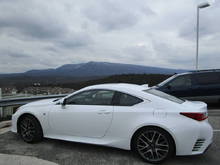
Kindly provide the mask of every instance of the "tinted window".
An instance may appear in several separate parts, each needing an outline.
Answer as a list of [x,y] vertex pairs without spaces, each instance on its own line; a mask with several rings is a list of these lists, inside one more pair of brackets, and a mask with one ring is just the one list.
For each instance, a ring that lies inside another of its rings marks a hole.
[[169,85],[173,88],[179,88],[186,87],[184,88],[192,86],[191,85],[191,76],[189,75],[183,75],[185,76],[180,76],[176,78],[172,81],[169,83],[167,84]]
[[119,94],[117,102],[117,105],[122,106],[132,106],[139,103],[143,101],[143,100],[140,99],[134,96],[129,95],[124,93],[117,93]]
[[218,72],[216,73],[209,73],[195,74],[194,76],[196,81],[198,85],[209,85],[220,84],[220,73]]
[[169,82],[173,80],[171,79],[175,79],[173,78],[177,77],[177,75],[174,75],[172,76],[158,84],[158,86],[163,86]]
[[110,105],[112,104],[112,100],[114,95],[114,91],[106,90],[90,90],[88,91],[82,92],[68,98],[67,97],[66,104],[88,105]]
[[184,100],[178,98],[173,96],[160,91],[155,89],[150,89],[146,90],[143,90],[146,92],[162,98],[169,100],[173,102],[179,103],[180,104],[184,102]]

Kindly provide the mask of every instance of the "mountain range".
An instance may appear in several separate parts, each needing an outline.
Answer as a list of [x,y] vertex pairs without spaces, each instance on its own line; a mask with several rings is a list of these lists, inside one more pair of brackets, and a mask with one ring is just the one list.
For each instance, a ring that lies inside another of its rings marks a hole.
[[57,68],[53,69],[36,70],[32,70],[22,73],[1,74],[0,73],[0,77],[23,76],[40,77],[44,76],[53,77],[83,77],[87,77],[108,76],[112,75],[129,74],[170,74],[186,72],[186,70],[178,69],[173,69],[158,67],[154,67],[138,65],[128,64],[115,63],[103,62],[87,62],[89,63],[71,64],[67,64]]

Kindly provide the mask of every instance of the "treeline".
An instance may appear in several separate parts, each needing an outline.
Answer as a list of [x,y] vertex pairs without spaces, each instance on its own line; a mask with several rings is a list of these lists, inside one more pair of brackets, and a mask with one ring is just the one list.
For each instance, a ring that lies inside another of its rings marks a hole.
[[148,84],[149,86],[153,86],[161,82],[171,76],[171,75],[153,74],[126,74],[124,75],[115,75],[99,79],[86,81],[81,82],[77,83],[72,83],[60,84],[61,87],[71,88],[76,90],[87,86],[99,84],[108,83],[127,83],[140,84],[138,85],[144,84]]
[[0,78],[0,87],[7,86],[13,86],[17,88],[19,92],[23,90],[24,88],[34,86],[34,84],[39,83],[41,87],[42,86],[47,87],[56,87],[71,88],[77,90],[84,87],[91,85],[106,83],[123,83],[144,84],[149,84],[149,86],[152,86],[157,84],[161,82],[171,76],[172,75],[154,74],[125,74],[121,75],[116,75],[105,77],[81,77],[83,78],[77,77],[40,77],[42,76],[36,77],[28,77],[30,76],[18,77],[20,76],[14,77]]

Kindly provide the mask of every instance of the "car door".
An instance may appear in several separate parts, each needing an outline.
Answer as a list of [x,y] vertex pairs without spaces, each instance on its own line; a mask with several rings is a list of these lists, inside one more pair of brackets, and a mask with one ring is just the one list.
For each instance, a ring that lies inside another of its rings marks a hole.
[[65,105],[60,105],[55,109],[50,111],[49,117],[49,121],[51,129],[52,129],[53,133],[63,135],[73,136],[86,137],[90,137],[99,138],[104,136],[111,123],[113,112],[112,100],[115,92],[108,90],[91,90],[87,91],[81,92],[70,97],[65,100]]
[[[143,120],[141,119],[146,120],[146,116],[152,116],[154,110],[152,106],[145,104],[143,105],[144,100],[135,96],[125,93],[120,92],[116,92],[116,96],[114,98],[114,116],[111,127],[110,132],[111,130],[111,134],[114,134],[126,137],[127,136],[137,127],[138,123],[142,121]],[[149,102],[146,99],[145,102]]]

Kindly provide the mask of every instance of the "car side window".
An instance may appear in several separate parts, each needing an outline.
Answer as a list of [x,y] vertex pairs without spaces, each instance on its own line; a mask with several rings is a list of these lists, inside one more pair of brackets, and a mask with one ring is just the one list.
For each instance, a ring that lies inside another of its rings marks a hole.
[[134,96],[131,96],[131,95],[119,92],[118,91],[118,96],[117,100],[116,105],[121,106],[132,106],[139,103],[143,101],[143,100],[138,98]]
[[195,79],[198,85],[219,85],[220,83],[220,73],[218,72],[216,73],[203,73],[197,74],[195,75]]
[[72,96],[66,99],[66,104],[81,105],[110,105],[112,104],[112,100],[115,92],[114,91],[106,90],[88,90],[90,91],[85,91]]
[[191,76],[189,75],[183,75],[185,76],[181,76],[174,79],[174,80],[169,83],[168,82],[168,86],[170,86],[172,88],[186,88],[191,86],[192,85]]

